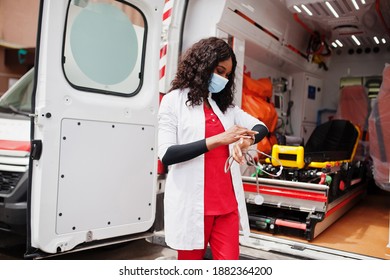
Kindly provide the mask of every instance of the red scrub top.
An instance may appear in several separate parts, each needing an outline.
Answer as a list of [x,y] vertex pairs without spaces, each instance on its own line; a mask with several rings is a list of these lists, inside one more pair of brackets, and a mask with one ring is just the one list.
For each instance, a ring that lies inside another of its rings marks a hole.
[[[205,182],[204,197],[205,215],[220,215],[229,213],[237,209],[238,206],[234,191],[230,172],[225,173],[224,169],[226,160],[229,156],[229,149],[228,145],[223,145],[205,153]],[[204,105],[205,121],[205,138],[210,137],[225,131],[223,126],[218,117],[214,113],[212,109]]]

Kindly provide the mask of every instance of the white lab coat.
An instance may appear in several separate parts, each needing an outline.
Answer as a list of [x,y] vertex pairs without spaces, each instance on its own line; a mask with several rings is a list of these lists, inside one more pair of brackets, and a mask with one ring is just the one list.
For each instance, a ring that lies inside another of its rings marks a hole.
[[[166,244],[174,249],[185,250],[200,249],[204,248],[204,154],[193,159],[170,166],[165,186],[164,210],[165,220],[164,230]],[[188,90],[174,90],[163,97],[159,110],[158,151],[160,160],[171,145],[190,143],[205,138],[205,119],[203,105],[197,106],[186,106]],[[225,131],[236,124],[250,129],[257,124],[264,124],[258,120],[237,107],[230,108],[223,114],[218,107],[215,101],[209,98],[209,102],[213,110],[221,121]],[[235,162],[231,168],[232,179],[239,210],[241,229],[244,236],[249,234],[249,224],[239,164]]]

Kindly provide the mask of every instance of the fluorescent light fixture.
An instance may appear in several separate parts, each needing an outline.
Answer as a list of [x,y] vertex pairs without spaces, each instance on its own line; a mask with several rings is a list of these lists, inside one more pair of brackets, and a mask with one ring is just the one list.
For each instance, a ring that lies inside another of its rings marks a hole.
[[299,13],[301,13],[302,12],[300,8],[298,6],[294,5],[293,8]]
[[378,38],[375,36],[374,35],[374,40],[376,44],[379,44],[380,43]]
[[355,35],[352,35],[351,37],[355,42],[359,47],[361,44],[360,42]]
[[361,0],[361,2],[363,5],[367,3],[366,2],[365,0]]
[[335,42],[332,42],[332,46],[335,48],[339,47],[338,46]]
[[356,10],[359,10],[359,7],[356,1],[357,0],[352,0],[352,2]]
[[386,44],[386,39],[384,38],[382,38],[382,43],[385,44]]
[[313,15],[311,11],[303,4],[301,6],[309,16],[312,16]]
[[343,44],[341,43],[342,42],[337,39],[336,41],[335,41],[338,46],[343,47]]
[[336,18],[339,18],[339,16],[335,10],[332,6],[327,0],[325,3],[328,8],[333,14]]

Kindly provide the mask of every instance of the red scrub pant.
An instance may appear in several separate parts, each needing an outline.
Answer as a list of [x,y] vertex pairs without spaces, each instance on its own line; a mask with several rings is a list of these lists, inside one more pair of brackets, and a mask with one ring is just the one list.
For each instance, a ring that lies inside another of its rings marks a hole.
[[214,260],[239,260],[239,218],[238,209],[228,214],[213,216],[214,215],[207,215],[204,217],[205,249],[187,250],[178,250],[178,260],[203,260],[207,248],[207,244],[210,244],[211,252]]

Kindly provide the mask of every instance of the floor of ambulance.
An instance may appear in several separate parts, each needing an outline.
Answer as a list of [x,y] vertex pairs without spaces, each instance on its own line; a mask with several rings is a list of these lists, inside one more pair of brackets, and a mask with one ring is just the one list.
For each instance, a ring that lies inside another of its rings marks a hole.
[[[339,219],[311,241],[288,236],[276,235],[272,235],[311,244],[328,248],[340,250],[382,259],[390,259],[390,235],[389,231],[390,225],[390,192],[383,191],[376,187],[376,189],[369,191],[366,197],[359,202]],[[262,232],[257,232],[263,234]]]

